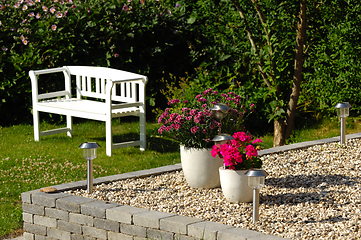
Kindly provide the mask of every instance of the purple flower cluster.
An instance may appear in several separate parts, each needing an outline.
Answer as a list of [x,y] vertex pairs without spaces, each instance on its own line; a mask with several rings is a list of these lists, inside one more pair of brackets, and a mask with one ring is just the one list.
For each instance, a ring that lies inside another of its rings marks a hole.
[[[8,29],[15,33],[16,32],[20,34],[13,39],[19,39],[24,45],[28,45],[29,41],[27,36],[29,36],[32,34],[30,25],[33,25],[34,21],[40,21],[45,20],[48,24],[49,30],[53,31],[57,31],[57,24],[55,23],[55,19],[59,19],[66,16],[69,8],[73,10],[77,8],[77,6],[73,4],[73,0],[48,0],[44,1],[38,0],[19,0],[12,4],[8,4],[2,5],[0,2],[0,11],[12,11],[18,15],[22,19],[18,22],[14,22],[12,26],[2,26],[6,29]],[[2,49],[6,48],[7,47],[2,47]],[[10,45],[12,43],[6,43]],[[51,22],[53,19],[53,23]]]
[[[192,99],[188,100],[184,99],[173,99],[168,102],[169,107],[159,116],[158,121],[161,125],[158,131],[161,134],[169,134],[186,147],[200,147],[202,148],[210,146],[211,139],[212,139],[217,135],[220,128],[227,127],[227,123],[232,128],[236,128],[238,127],[231,124],[237,124],[241,122],[245,111],[241,102],[242,98],[238,95],[232,92],[228,92],[227,94],[220,94],[210,88],[197,95]],[[229,123],[225,122],[222,123],[219,119],[217,120],[210,109],[212,108],[214,104],[221,102],[227,104],[231,109],[227,115],[230,118]]]

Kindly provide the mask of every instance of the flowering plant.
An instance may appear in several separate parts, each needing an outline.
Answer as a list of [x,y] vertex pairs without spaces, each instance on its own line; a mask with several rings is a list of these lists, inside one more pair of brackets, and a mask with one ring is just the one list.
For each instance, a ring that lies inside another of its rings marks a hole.
[[[222,94],[209,88],[202,93],[189,100],[185,99],[182,94],[182,99],[173,99],[168,102],[169,107],[159,116],[158,123],[162,124],[158,131],[161,134],[167,134],[174,138],[179,142],[186,147],[205,148],[212,148],[212,140],[222,129],[222,132],[226,132],[230,129],[243,129],[243,119],[244,115],[247,111],[245,107],[242,103],[242,97],[232,92]],[[220,119],[216,119],[211,109],[213,105],[220,102],[227,105],[230,109],[224,118]]]
[[254,168],[262,168],[262,160],[258,156],[258,151],[262,148],[257,144],[262,143],[262,139],[256,139],[252,141],[252,137],[244,132],[237,132],[232,135],[234,139],[223,144],[217,144],[213,146],[212,151],[212,156],[216,157],[217,154],[222,159],[226,169],[243,170]]

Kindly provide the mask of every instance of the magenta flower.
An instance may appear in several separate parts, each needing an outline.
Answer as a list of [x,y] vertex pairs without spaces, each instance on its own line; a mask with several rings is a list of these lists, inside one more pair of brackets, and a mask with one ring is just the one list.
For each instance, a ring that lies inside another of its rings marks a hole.
[[120,54],[116,53],[115,52],[114,57],[118,58],[116,57],[119,57],[119,55]]
[[129,7],[125,4],[122,9],[124,11],[129,11]]
[[195,126],[191,128],[191,132],[194,133],[196,133],[198,131],[199,127]]

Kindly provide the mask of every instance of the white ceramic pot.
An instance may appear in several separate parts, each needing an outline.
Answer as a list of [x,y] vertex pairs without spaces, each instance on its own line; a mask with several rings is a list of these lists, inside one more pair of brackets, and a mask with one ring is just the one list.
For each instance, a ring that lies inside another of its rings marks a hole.
[[209,149],[187,148],[183,146],[180,146],[180,151],[182,167],[184,174],[186,180],[189,185],[194,188],[213,188],[220,187],[219,171],[219,167],[223,165],[223,160],[217,156],[214,158],[211,154],[211,148]]
[[241,202],[245,203],[248,202],[252,202],[253,198],[253,189],[248,186],[248,177],[244,175],[247,170],[233,170],[225,169],[222,165],[219,169],[220,180],[223,193],[227,201],[234,203]]

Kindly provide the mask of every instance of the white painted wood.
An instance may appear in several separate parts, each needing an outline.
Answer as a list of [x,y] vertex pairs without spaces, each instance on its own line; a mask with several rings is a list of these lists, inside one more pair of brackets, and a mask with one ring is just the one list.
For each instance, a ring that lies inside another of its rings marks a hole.
[[[102,121],[104,121],[106,126],[106,154],[111,157],[112,149],[122,147],[135,146],[139,145],[141,150],[145,150],[146,146],[145,92],[145,88],[147,81],[147,77],[142,75],[132,73],[120,70],[102,67],[78,66],[63,66],[65,67],[28,71],[32,85],[33,117],[34,125],[34,137],[35,141],[39,141],[41,136],[67,132],[68,137],[73,135],[72,117],[76,117]],[[112,118],[126,116],[138,116],[140,124],[140,140],[121,143],[113,143],[112,134]],[[38,76],[44,74],[58,73],[63,72],[64,76],[65,90],[39,94],[38,91]],[[39,112],[44,112],[56,114],[66,115],[67,123],[67,127],[63,128],[39,132]],[[76,96],[72,97],[71,76],[75,76],[75,88]],[[120,85],[120,91],[116,91],[117,85]],[[91,97],[91,100],[84,97]]]

